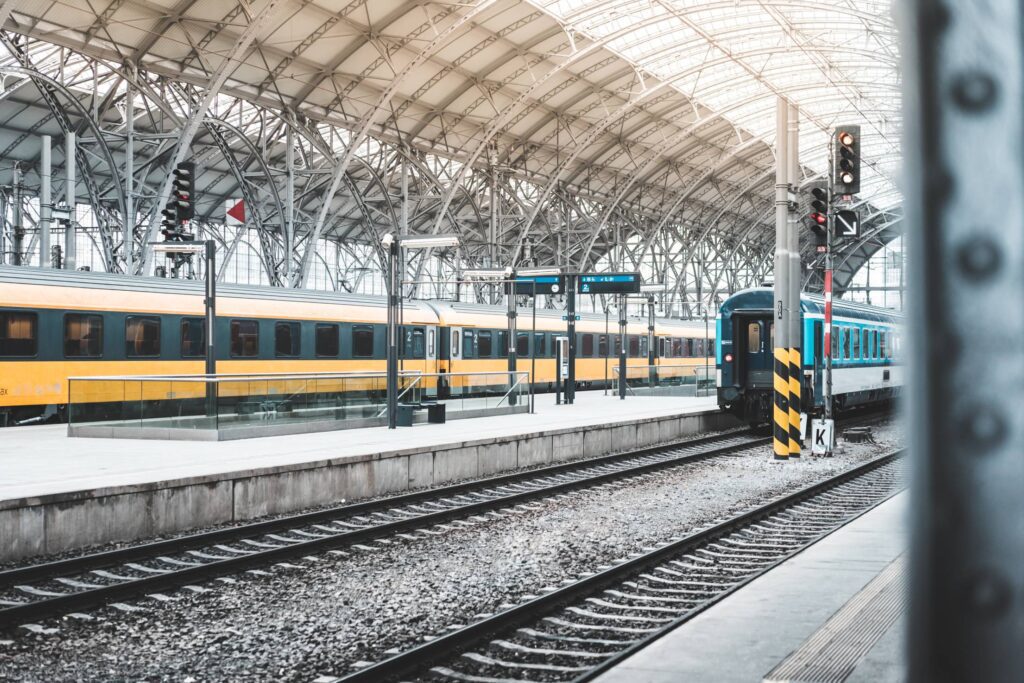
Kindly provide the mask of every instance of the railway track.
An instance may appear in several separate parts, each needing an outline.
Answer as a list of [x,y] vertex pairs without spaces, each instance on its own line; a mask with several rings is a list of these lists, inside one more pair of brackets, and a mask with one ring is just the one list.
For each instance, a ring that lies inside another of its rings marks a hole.
[[0,629],[150,595],[160,599],[164,591],[321,552],[358,545],[375,539],[412,532],[431,534],[438,525],[470,519],[485,520],[480,515],[503,516],[503,510],[514,509],[528,502],[732,453],[769,443],[770,439],[744,430],[572,463],[567,463],[440,488],[222,529],[41,564],[0,571]]
[[588,681],[804,548],[902,490],[904,461],[899,450],[687,537],[676,540],[569,583],[462,628],[441,635],[344,677],[344,683],[380,682],[389,680],[462,681],[493,683],[533,681]]

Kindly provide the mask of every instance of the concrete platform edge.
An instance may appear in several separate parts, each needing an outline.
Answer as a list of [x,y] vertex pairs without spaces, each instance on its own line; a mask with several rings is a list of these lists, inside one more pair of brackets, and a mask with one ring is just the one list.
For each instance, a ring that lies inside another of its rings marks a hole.
[[739,426],[732,416],[715,411],[701,413],[638,418],[598,426],[553,429],[428,446],[339,457],[308,462],[129,485],[85,490],[0,501],[0,561],[11,561],[111,542],[126,541],[289,512],[318,505],[333,504],[497,474],[518,468],[590,458],[665,443],[688,436]]

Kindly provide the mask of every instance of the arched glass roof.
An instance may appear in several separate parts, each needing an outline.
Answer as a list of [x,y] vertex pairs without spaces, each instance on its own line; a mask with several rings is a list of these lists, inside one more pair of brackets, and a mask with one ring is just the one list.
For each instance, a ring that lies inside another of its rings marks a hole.
[[646,71],[670,83],[690,99],[767,142],[774,144],[776,99],[781,96],[800,106],[801,113],[801,162],[819,174],[827,168],[828,134],[837,124],[862,124],[862,153],[866,163],[861,197],[878,208],[888,208],[900,202],[895,180],[899,156],[900,110],[897,36],[887,0],[534,0],[536,4],[559,18],[567,30],[586,33]]

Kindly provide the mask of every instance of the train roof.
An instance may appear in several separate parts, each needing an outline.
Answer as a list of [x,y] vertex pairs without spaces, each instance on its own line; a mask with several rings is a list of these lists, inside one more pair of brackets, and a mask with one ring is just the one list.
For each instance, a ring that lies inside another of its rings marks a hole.
[[[893,310],[864,304],[833,299],[833,312],[834,316],[874,322],[901,323],[904,318],[902,314]],[[729,315],[738,310],[772,310],[774,305],[774,289],[760,287],[740,291],[725,300],[720,307],[720,314]],[[817,314],[824,314],[824,297],[818,294],[801,293],[801,309],[804,313]]]

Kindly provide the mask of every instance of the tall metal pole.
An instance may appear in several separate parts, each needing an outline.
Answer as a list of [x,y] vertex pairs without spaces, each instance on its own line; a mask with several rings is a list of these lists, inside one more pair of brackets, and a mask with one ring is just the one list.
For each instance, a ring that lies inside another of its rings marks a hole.
[[294,200],[295,178],[294,153],[294,136],[292,126],[288,125],[286,129],[286,148],[285,152],[286,178],[285,219],[283,273],[285,282],[290,282],[294,245],[294,235],[295,231],[294,220]]
[[[517,369],[517,330],[516,323],[517,319],[515,274],[513,271],[509,276],[509,280],[506,284],[507,316],[507,349],[508,367],[510,385],[515,382],[515,373]],[[509,405],[516,405],[516,392],[509,391]]]
[[123,240],[122,249],[125,274],[130,275],[134,274],[134,227],[135,221],[134,192],[134,95],[130,81],[126,87],[125,114],[127,122],[126,129],[125,168],[126,195],[125,200],[125,213],[123,225]]
[[624,400],[626,396],[627,366],[627,322],[626,299],[625,295],[619,295],[619,334],[620,340],[619,363],[619,373],[618,390],[620,400]]
[[40,174],[41,178],[40,195],[40,220],[39,225],[40,235],[39,239],[40,267],[47,268],[51,266],[51,227],[52,195],[52,160],[51,137],[45,134],[41,139],[41,163]]
[[388,428],[394,430],[397,426],[397,403],[398,381],[397,346],[397,324],[399,289],[398,277],[397,273],[399,245],[397,237],[392,236],[388,245],[388,300],[387,323],[387,352],[386,385]]
[[[19,166],[15,164],[13,171],[13,191],[12,224],[13,230],[12,265],[25,265],[31,260],[25,255],[24,246],[24,231],[22,209],[22,178]],[[41,263],[49,257],[41,252]]]
[[[205,373],[208,378],[216,375],[216,243],[212,240],[205,240],[205,322],[206,330]],[[208,381],[206,386],[207,410],[207,416],[213,416],[217,414],[217,383]]]
[[799,109],[791,103],[788,108],[787,145],[787,159],[788,163],[787,176],[789,190],[795,200],[790,203],[789,219],[787,229],[787,246],[789,253],[789,275],[787,299],[789,317],[788,332],[789,359],[789,457],[800,457],[801,445],[800,437],[801,433],[800,416],[802,406],[801,395],[802,370],[801,359],[801,265],[799,243],[799,222],[796,210],[795,194],[798,189],[801,175],[799,157]]
[[573,273],[565,273],[567,302],[568,368],[565,386],[565,404],[573,404],[575,396],[576,328],[576,289],[577,275]]
[[[833,285],[833,266],[832,243],[834,227],[833,194],[833,173],[830,172],[827,181],[827,200],[826,246],[824,270],[824,289],[823,294],[825,302],[824,322],[824,357],[825,361],[824,372],[824,419],[833,420],[832,349],[832,307]],[[829,149],[829,160],[833,159],[832,139],[830,136]],[[831,442],[827,446],[826,456],[831,455]]]
[[647,301],[648,307],[648,352],[647,356],[648,364],[648,372],[649,386],[653,389],[657,382],[657,374],[655,364],[656,355],[654,331],[655,329],[655,308],[654,306],[655,298],[653,294],[650,294]]
[[65,157],[66,187],[66,203],[70,213],[65,229],[64,267],[68,270],[75,270],[77,255],[76,202],[76,134],[69,131],[66,135]]
[[789,456],[789,348],[788,319],[789,271],[790,267],[788,249],[788,189],[787,138],[788,104],[782,97],[777,100],[776,171],[775,198],[776,222],[776,246],[774,268],[773,324],[769,328],[774,330],[773,350],[774,366],[773,452],[776,460],[786,460]]

